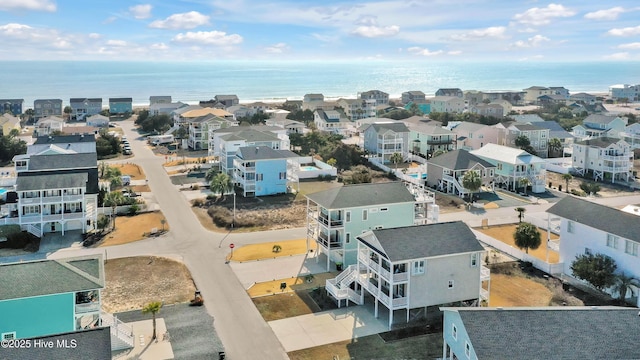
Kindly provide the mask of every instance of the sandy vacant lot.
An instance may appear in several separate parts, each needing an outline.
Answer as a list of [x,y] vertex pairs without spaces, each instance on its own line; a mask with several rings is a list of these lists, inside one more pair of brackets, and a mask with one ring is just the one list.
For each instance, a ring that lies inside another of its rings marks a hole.
[[[140,240],[145,239],[150,231],[155,228],[159,230],[163,230],[162,220],[165,219],[163,214],[160,212],[151,212],[147,213],[144,213],[133,216],[118,216],[116,219],[116,230],[106,235],[100,246],[107,246],[118,245]],[[165,230],[169,230],[169,225],[165,222],[164,227]]]
[[[513,236],[517,226],[517,224],[509,224],[507,225],[502,225],[489,227],[488,229],[478,228],[474,229],[503,242],[517,249]],[[539,248],[535,249],[529,249],[529,254],[541,260],[546,261],[547,252],[546,247],[547,232],[544,230],[539,228],[538,230],[541,236],[541,244]],[[548,251],[549,257],[549,263],[559,263],[559,254],[550,250]],[[559,239],[559,237],[552,233],[550,238],[553,240]]]
[[552,292],[542,284],[533,280],[517,276],[510,276],[503,274],[492,274],[490,284],[491,285],[489,306],[494,307],[501,306],[505,307],[526,306],[549,306],[552,296]]
[[105,276],[106,286],[102,293],[102,305],[107,312],[119,312],[140,309],[146,304],[153,301],[160,301],[166,304],[170,304],[189,301],[194,295],[195,287],[189,271],[184,264],[170,259],[158,257],[128,257],[130,258],[108,259],[105,263]]
[[119,164],[109,165],[113,167],[119,168],[122,174],[131,176],[132,181],[133,180],[142,180],[146,179],[146,177],[142,169],[137,165],[135,164],[128,163],[124,164]]

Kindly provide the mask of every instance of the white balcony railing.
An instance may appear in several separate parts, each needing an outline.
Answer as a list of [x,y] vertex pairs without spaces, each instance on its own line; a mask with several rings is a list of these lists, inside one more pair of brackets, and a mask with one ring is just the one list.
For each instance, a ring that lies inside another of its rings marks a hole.
[[481,299],[484,300],[489,300],[489,291],[485,289],[481,288],[480,290],[480,294],[479,294]]
[[63,201],[63,197],[61,196],[53,196],[49,197],[43,197],[42,199],[42,203],[60,203]]
[[77,314],[81,313],[94,312],[100,311],[102,305],[98,302],[88,302],[90,303],[79,304],[75,304],[75,313]]
[[410,273],[406,272],[400,272],[402,273],[397,273],[393,274],[393,282],[395,283],[408,281],[409,276],[407,275]]
[[64,195],[63,198],[64,202],[80,202],[83,200],[84,196],[85,195],[79,194],[81,195]]
[[399,298],[394,298],[392,301],[392,305],[394,309],[397,308],[406,306],[408,303],[408,298],[406,297],[403,297]]
[[490,279],[490,269],[484,266],[481,266],[481,281],[485,281]]

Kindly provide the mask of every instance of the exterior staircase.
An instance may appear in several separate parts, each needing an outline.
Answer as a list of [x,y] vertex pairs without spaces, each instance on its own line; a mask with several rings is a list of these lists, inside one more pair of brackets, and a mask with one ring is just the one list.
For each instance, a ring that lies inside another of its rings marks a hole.
[[133,329],[129,326],[124,323],[111,314],[105,312],[101,312],[102,326],[109,326],[111,335],[111,345],[112,351],[122,350],[125,349],[129,349],[134,347],[134,340]]
[[35,225],[31,224],[23,224],[25,225],[21,225],[21,230],[26,231],[30,233],[39,238],[42,238],[43,234],[42,229],[39,227]]
[[348,301],[351,301],[358,305],[362,304],[360,296],[357,292],[350,288],[349,286],[357,280],[358,270],[356,265],[350,265],[341,273],[335,278],[326,280],[326,289],[338,302],[339,308],[341,300],[347,300],[347,307],[348,305]]
[[454,187],[457,192],[457,194],[461,197],[469,193],[469,191],[462,186],[453,176],[447,175],[443,175],[442,179],[443,181],[442,186],[445,187],[447,186],[447,183],[451,183]]

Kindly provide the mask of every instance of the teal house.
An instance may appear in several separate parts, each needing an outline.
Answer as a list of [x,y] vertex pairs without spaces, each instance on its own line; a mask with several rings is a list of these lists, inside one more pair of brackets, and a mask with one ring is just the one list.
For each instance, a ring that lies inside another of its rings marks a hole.
[[0,278],[2,282],[0,289],[0,334],[2,340],[31,338],[94,328],[101,326],[101,291],[105,286],[103,260],[100,254],[91,256],[58,260],[41,260],[0,265]]
[[316,241],[318,254],[326,256],[327,270],[331,268],[331,262],[335,263],[337,268],[357,263],[357,253],[358,247],[356,237],[365,231],[425,224],[427,220],[427,213],[428,205],[435,202],[434,194],[422,188],[414,188],[401,182],[389,182],[385,183],[370,183],[344,186],[314,193],[307,195],[307,242]]
[[109,112],[112,114],[119,114],[132,113],[133,111],[132,102],[132,98],[109,98]]

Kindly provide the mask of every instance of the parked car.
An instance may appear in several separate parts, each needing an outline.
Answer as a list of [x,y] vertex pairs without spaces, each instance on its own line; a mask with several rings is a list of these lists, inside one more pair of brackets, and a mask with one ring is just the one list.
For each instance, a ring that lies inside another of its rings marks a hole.
[[133,152],[129,149],[124,149],[123,152],[124,155],[131,155],[132,153]]

